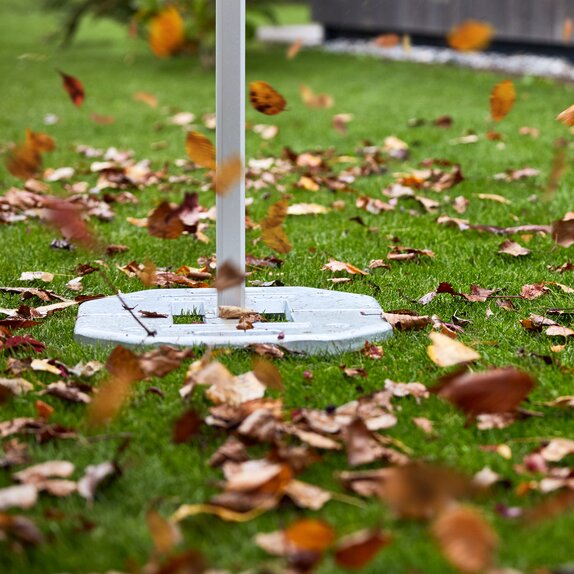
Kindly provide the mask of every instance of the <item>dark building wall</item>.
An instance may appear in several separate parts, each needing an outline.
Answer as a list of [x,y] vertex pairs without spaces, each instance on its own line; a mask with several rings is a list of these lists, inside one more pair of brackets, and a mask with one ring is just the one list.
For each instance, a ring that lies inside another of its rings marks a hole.
[[455,25],[469,18],[490,22],[496,29],[496,39],[510,41],[558,44],[563,44],[563,27],[567,18],[574,18],[574,0],[311,0],[314,19],[332,29],[346,30],[369,33],[390,32],[403,32],[427,35],[443,35]]

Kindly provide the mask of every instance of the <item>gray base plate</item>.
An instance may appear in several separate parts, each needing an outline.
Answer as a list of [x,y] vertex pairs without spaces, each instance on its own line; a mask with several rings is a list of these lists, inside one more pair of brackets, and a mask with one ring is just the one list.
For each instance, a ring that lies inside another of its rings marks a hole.
[[[391,326],[381,318],[382,309],[374,298],[368,296],[301,287],[281,287],[277,288],[246,288],[246,307],[261,314],[284,315],[284,322],[262,322],[254,324],[254,329],[243,331],[236,329],[237,321],[218,318],[216,289],[175,289],[143,291],[122,295],[128,306],[140,317],[139,311],[149,311],[167,315],[167,318],[141,319],[148,328],[156,332],[154,337],[149,337],[124,308],[116,296],[87,302],[80,306],[75,329],[75,338],[80,342],[93,344],[105,342],[128,345],[156,345],[165,344],[190,347],[199,345],[244,347],[256,343],[278,344],[292,350],[310,353],[334,353],[359,349],[367,342],[388,338],[392,332]],[[173,317],[190,315],[201,315],[203,322],[198,324],[175,324]]]

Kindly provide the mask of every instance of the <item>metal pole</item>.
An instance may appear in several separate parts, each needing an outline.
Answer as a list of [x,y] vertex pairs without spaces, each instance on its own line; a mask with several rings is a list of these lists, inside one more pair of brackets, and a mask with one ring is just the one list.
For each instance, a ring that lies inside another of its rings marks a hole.
[[[243,164],[245,159],[245,0],[217,0],[216,9],[216,81],[217,103],[216,107],[217,123],[217,162],[220,166],[227,159],[240,157]],[[225,197],[216,196],[216,213],[217,261],[219,267],[227,261],[233,264],[243,273],[245,269],[245,182],[243,177]],[[218,292],[218,305],[245,306],[245,284]]]

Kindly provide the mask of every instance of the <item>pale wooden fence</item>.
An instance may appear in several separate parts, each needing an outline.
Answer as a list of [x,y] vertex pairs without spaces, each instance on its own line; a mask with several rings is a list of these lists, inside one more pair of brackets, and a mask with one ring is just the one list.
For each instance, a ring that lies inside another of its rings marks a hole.
[[564,23],[569,18],[574,19],[574,0],[311,0],[314,19],[332,30],[351,31],[367,33],[392,32],[405,32],[424,35],[443,35],[454,25],[471,18],[489,22],[496,28],[498,40],[550,44],[563,44]]

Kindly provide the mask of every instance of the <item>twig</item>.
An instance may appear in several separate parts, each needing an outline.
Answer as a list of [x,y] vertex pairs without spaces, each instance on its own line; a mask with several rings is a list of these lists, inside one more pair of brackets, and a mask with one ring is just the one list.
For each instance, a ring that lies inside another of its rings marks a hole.
[[128,306],[126,302],[121,295],[120,291],[117,289],[105,271],[101,268],[99,268],[99,272],[102,277],[112,291],[114,291],[116,296],[119,300],[121,302],[122,306],[145,331],[148,336],[153,337],[157,334],[157,332],[148,328],[137,316],[133,311],[133,309]]

